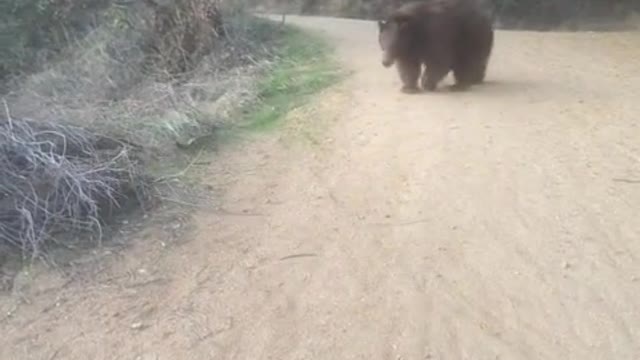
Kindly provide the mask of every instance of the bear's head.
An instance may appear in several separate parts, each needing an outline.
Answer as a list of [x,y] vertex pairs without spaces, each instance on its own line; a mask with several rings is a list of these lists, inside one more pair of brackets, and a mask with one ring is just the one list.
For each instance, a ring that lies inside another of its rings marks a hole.
[[409,17],[394,16],[386,20],[378,20],[378,39],[379,45],[383,53],[382,60],[382,65],[385,67],[389,67],[393,65],[396,59],[408,49],[410,44],[409,23]]

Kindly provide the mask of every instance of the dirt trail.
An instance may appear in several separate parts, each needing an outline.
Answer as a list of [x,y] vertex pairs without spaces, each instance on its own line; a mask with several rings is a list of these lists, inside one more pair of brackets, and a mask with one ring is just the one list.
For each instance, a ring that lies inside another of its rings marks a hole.
[[[10,306],[16,295],[1,302],[10,317],[0,318],[0,359],[466,359],[639,359],[640,355],[640,132],[640,51],[638,34],[498,32],[487,84],[465,93],[401,94],[395,71],[381,68],[374,22],[289,16],[287,20],[323,32],[337,44],[340,61],[355,73],[346,81],[322,94],[315,103],[292,114],[290,124],[281,134],[241,149],[230,149],[211,170],[212,184],[228,183],[223,205],[227,212],[199,213],[196,231],[167,251],[153,234],[121,259],[115,259],[94,279],[54,288],[31,288],[20,306]],[[303,131],[313,144],[299,140]]]

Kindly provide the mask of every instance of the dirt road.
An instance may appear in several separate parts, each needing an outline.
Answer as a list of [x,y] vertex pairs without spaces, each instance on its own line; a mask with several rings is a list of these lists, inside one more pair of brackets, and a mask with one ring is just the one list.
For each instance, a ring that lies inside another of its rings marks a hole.
[[211,169],[212,184],[227,183],[222,212],[198,213],[196,231],[167,251],[153,232],[124,258],[113,259],[94,279],[50,289],[33,285],[24,301],[13,307],[4,298],[3,309],[12,315],[1,319],[0,359],[421,359],[465,359],[634,360],[640,358],[640,51],[640,34],[573,34],[498,32],[487,83],[466,93],[401,94],[395,71],[381,68],[374,22],[288,17],[289,21],[324,32],[337,46],[339,60],[354,73],[343,83],[323,93],[312,105],[293,113],[288,126],[279,134],[242,149],[229,149]]

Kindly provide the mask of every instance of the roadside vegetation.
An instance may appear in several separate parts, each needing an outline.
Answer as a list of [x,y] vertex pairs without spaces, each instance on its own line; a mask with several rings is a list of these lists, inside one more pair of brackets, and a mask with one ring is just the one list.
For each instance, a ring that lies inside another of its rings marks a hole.
[[184,178],[188,169],[213,141],[227,134],[271,128],[291,109],[304,103],[310,95],[333,83],[338,76],[327,44],[319,37],[288,26],[254,17],[246,12],[244,3],[218,0],[180,0],[169,2],[151,0],[111,1],[0,0],[0,117],[0,271],[9,258],[28,260],[47,258],[50,248],[57,247],[93,246],[102,242],[117,218],[140,209],[151,210],[164,198],[163,191],[193,180]]
[[292,109],[305,103],[309,97],[339,80],[342,74],[339,70],[338,66],[332,59],[330,46],[319,35],[303,32],[293,27],[285,27],[276,47],[277,61],[257,83],[257,94],[260,101],[254,106],[249,109],[248,121],[244,127],[251,129],[271,129]]

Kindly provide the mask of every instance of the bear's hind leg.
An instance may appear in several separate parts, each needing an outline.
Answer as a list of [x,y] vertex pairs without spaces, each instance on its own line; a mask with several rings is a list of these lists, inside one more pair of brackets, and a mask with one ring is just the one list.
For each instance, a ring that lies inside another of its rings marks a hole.
[[451,86],[451,90],[456,91],[462,91],[467,89],[474,84],[478,74],[477,73],[479,69],[478,60],[473,58],[472,54],[459,51],[455,60],[452,71],[454,76],[455,84]]
[[479,60],[470,68],[469,79],[470,83],[475,85],[476,84],[481,84],[484,80],[486,75],[486,71],[488,63],[488,58]]
[[417,84],[420,76],[421,70],[421,62],[414,60],[399,60],[396,64],[399,74],[403,84],[401,91],[407,93],[414,93],[419,91]]
[[453,70],[454,78],[455,82],[450,89],[454,91],[462,91],[468,89],[473,83],[472,79],[473,75],[471,70],[468,65],[464,66],[456,66]]
[[438,84],[442,81],[449,71],[449,67],[431,63],[427,63],[426,70],[422,77],[421,82],[423,89],[429,91],[435,91]]
[[484,82],[486,76],[486,72],[490,59],[493,46],[494,36],[493,31],[490,25],[487,25],[484,33],[480,34],[484,36],[478,41],[480,49],[478,51],[478,59],[474,61],[471,74],[470,79],[473,84],[479,84]]

